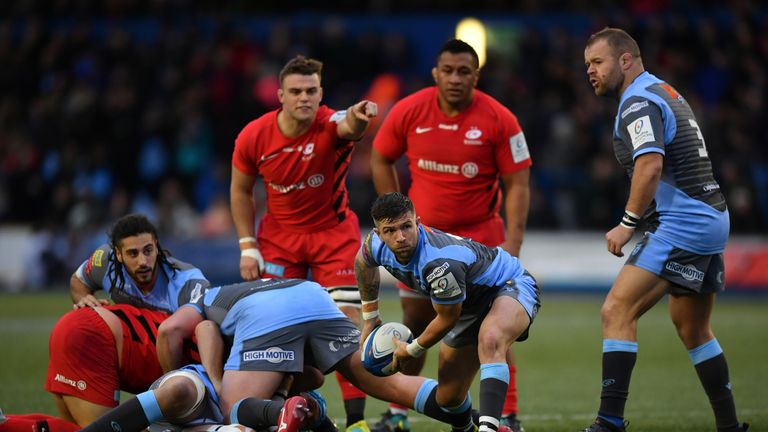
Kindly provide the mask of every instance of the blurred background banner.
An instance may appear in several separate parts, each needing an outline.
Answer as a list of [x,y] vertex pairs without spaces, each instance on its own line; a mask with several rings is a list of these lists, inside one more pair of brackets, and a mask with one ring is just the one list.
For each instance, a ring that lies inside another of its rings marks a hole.
[[[637,0],[625,2],[541,1],[504,2],[491,0],[452,2],[373,0],[365,2],[300,2],[303,7],[285,8],[276,2],[163,0],[23,0],[0,4],[0,291],[66,286],[72,272],[92,249],[105,241],[110,222],[131,211],[145,212],[159,228],[161,244],[177,256],[199,265],[214,282],[238,281],[238,251],[229,211],[230,160],[236,135],[247,122],[277,107],[277,72],[288,59],[300,53],[323,61],[324,103],[339,110],[364,97],[380,104],[378,124],[394,101],[433,82],[430,73],[439,47],[466,17],[479,23],[486,48],[479,86],[518,115],[533,157],[531,207],[522,259],[547,289],[607,289],[622,261],[607,254],[602,235],[621,219],[629,182],[614,159],[610,133],[616,102],[595,97],[586,78],[582,49],[589,34],[608,25],[625,28],[639,41],[646,68],[677,88],[695,109],[717,177],[729,203],[732,239],[726,252],[728,289],[768,290],[768,82],[768,8],[760,2]],[[375,197],[370,175],[369,156],[376,123],[356,148],[348,179],[351,205],[364,226],[369,224],[368,208]],[[400,184],[408,185],[405,166]]]

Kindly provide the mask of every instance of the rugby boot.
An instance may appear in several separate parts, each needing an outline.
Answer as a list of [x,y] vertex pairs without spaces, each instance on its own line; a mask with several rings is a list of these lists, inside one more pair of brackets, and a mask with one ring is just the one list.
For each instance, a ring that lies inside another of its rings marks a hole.
[[308,403],[305,397],[301,396],[295,396],[286,400],[278,419],[278,427],[277,432],[297,432],[306,425],[310,416],[309,413]]
[[629,422],[625,421],[623,426],[619,427],[605,420],[597,417],[593,424],[583,430],[582,432],[625,432],[628,423]]

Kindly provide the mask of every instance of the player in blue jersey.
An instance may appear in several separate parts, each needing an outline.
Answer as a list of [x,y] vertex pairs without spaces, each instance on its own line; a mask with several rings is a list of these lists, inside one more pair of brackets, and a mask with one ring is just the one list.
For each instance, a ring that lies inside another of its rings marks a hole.
[[527,340],[529,328],[539,309],[539,290],[534,279],[520,264],[518,259],[499,247],[494,248],[422,225],[409,198],[398,192],[381,195],[373,204],[371,212],[375,227],[366,238],[356,260],[355,269],[362,300],[364,324],[361,338],[365,338],[381,321],[378,310],[379,273],[378,266],[382,266],[411,289],[430,297],[437,315],[411,344],[399,342],[392,365],[398,370],[441,340],[436,401],[442,408],[450,411],[466,403],[469,388],[479,367],[480,375],[480,431],[509,431],[508,427],[499,422],[509,379],[509,370],[506,363],[506,353],[513,342]]
[[[226,420],[248,426],[264,424],[264,414],[276,405],[265,406],[264,400],[272,397],[281,386],[286,375],[302,374],[300,387],[311,388],[322,384],[312,377],[336,371],[366,393],[379,399],[404,405],[462,430],[472,427],[469,401],[449,412],[443,411],[435,401],[437,383],[432,380],[400,374],[382,378],[374,376],[363,368],[359,354],[360,331],[339,309],[325,288],[314,282],[298,279],[261,279],[242,283],[212,288],[195,301],[179,309],[172,317],[196,328],[210,321],[216,324],[221,334],[231,348],[222,365],[213,363],[222,356],[210,353],[212,342],[210,337],[197,336],[201,358],[215,388],[220,389],[220,407]],[[283,417],[292,417],[288,429],[306,426],[302,410],[307,400],[287,399]],[[154,403],[150,400],[143,405],[146,412],[152,412]],[[162,342],[158,337],[158,351]],[[320,371],[314,375],[307,371]]]
[[139,307],[172,313],[195,296],[200,294],[210,285],[200,270],[189,264],[170,257],[160,246],[156,229],[145,216],[138,214],[131,214],[122,217],[115,222],[109,234],[109,243],[98,248],[78,268],[70,279],[70,290],[74,308],[85,307],[95,307],[108,304],[109,300],[97,299],[94,295],[95,291],[104,289],[115,303],[126,303]]
[[637,357],[637,322],[641,315],[668,293],[670,315],[680,338],[686,347],[713,408],[718,431],[742,431],[748,428],[737,419],[725,357],[710,327],[710,317],[716,293],[724,289],[724,267],[723,254],[729,231],[729,217],[724,197],[714,177],[702,134],[688,103],[673,87],[644,70],[639,48],[633,37],[620,29],[606,28],[589,37],[584,54],[588,77],[596,95],[614,97],[619,101],[613,136],[615,156],[631,177],[631,188],[622,221],[606,234],[608,252],[620,257],[640,221],[648,224],[648,230],[630,255],[615,281],[602,307],[603,371],[601,403],[597,419],[585,432],[625,431],[623,415],[632,371]]
[[[96,290],[104,289],[115,303],[131,304],[137,307],[173,313],[181,306],[200,296],[211,285],[198,268],[169,256],[160,246],[156,228],[143,214],[130,214],[117,219],[109,234],[109,242],[95,250],[89,258],[80,265],[70,279],[70,290],[75,309],[82,307],[96,307],[110,303],[105,299],[97,299],[94,295]],[[183,366],[183,342],[192,335],[194,328],[174,319],[164,321],[159,330],[158,337],[168,339],[168,343],[159,344],[165,348],[158,350],[158,357],[165,372]]]

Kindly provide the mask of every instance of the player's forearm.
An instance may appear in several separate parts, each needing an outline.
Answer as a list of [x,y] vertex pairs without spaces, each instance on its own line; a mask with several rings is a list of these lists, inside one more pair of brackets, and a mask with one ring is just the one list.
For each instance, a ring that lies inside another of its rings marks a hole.
[[223,373],[224,343],[218,326],[214,321],[206,320],[198,324],[195,329],[195,333],[202,364],[212,381],[220,383],[222,379]]
[[255,212],[250,189],[247,191],[233,187],[231,190],[231,210],[234,224],[239,238],[250,237],[254,237],[254,226]]
[[76,304],[88,295],[91,295],[95,292],[92,290],[79,279],[76,274],[73,274],[70,279],[70,292],[73,304]]
[[458,322],[459,314],[452,313],[448,314],[439,314],[429,323],[425,329],[417,339],[419,345],[425,348],[429,348],[437,344],[455,325]]
[[182,366],[183,360],[183,337],[174,331],[163,331],[162,326],[158,334],[156,343],[157,345],[157,353],[159,362],[163,371],[166,372],[176,369]]
[[372,152],[371,162],[372,174],[374,185],[377,194],[381,195],[392,192],[400,192],[400,187],[394,162],[387,159],[382,156],[374,149]]
[[630,193],[625,209],[641,217],[649,205],[654,198],[663,170],[663,157],[657,153],[640,155],[636,160],[631,182]]
[[505,203],[506,225],[506,239],[505,244],[508,252],[514,256],[519,256],[528,216],[530,199],[530,191],[528,186],[516,185],[509,188],[506,192]]
[[358,258],[355,262],[355,275],[362,302],[370,302],[378,299],[380,283],[380,277],[378,267],[368,267],[362,260]]
[[345,131],[343,134],[343,138],[354,141],[356,141],[362,138],[368,126],[369,121],[358,117],[355,115],[354,110],[356,105],[352,105],[346,111],[346,115],[344,119],[346,125],[341,129]]

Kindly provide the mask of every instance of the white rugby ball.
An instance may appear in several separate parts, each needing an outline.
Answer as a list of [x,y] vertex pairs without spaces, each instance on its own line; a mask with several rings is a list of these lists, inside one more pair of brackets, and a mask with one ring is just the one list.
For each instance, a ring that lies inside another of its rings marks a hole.
[[374,329],[365,340],[361,354],[361,358],[364,368],[374,375],[383,377],[391,375],[395,372],[390,368],[396,346],[392,339],[393,336],[402,341],[408,343],[413,340],[413,336],[410,330],[405,325],[395,322],[391,322],[382,324]]

